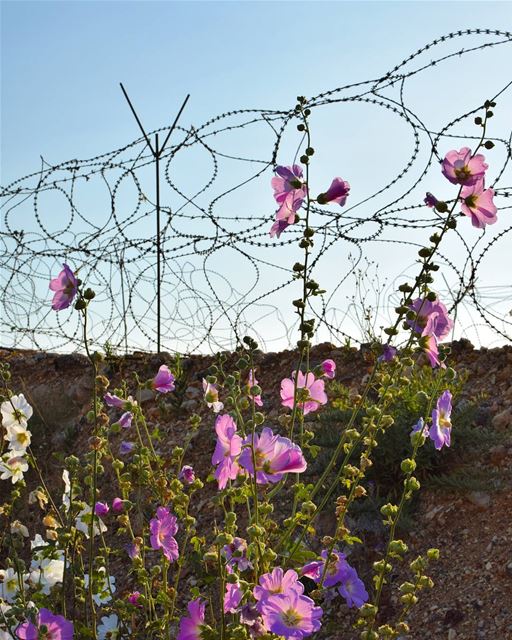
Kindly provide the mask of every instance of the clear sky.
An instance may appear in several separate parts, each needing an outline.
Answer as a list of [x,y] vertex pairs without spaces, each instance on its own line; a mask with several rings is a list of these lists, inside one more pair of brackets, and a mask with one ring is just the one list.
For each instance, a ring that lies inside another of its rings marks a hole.
[[[457,29],[474,28],[512,29],[512,2],[234,2],[72,1],[50,2],[2,1],[1,28],[1,181],[4,185],[39,168],[41,155],[51,164],[74,158],[85,159],[120,147],[140,136],[117,83],[124,82],[148,131],[170,124],[185,94],[192,94],[182,120],[184,126],[197,126],[216,115],[236,108],[290,109],[298,93],[309,96],[353,82],[377,78],[432,39]],[[497,52],[468,59],[455,78],[451,66],[426,85],[417,83],[408,97],[434,125],[442,126],[450,116],[471,108],[505,83],[512,67],[511,46]],[[411,151],[396,131],[362,108],[359,119],[347,112],[345,121],[332,114],[316,127],[320,142],[324,142],[327,157],[336,157],[332,131],[345,128],[342,170],[355,189],[370,178],[379,181],[379,167],[387,179],[385,155],[380,156],[377,169],[371,150],[376,146],[394,146],[398,157]],[[496,127],[503,129],[512,112],[510,91],[496,109]],[[484,284],[507,286],[506,277]],[[273,206],[266,193],[261,200],[270,211]],[[353,167],[346,159],[353,156]]]

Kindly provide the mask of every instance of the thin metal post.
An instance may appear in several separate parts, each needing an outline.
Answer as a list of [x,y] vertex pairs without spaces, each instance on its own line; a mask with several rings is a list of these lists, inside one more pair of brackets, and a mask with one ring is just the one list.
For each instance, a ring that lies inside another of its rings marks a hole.
[[157,132],[155,135],[155,155],[156,177],[156,217],[157,221],[156,236],[157,260],[157,353],[160,353],[161,349],[161,231],[160,208],[160,171],[159,166],[160,160],[159,137]]

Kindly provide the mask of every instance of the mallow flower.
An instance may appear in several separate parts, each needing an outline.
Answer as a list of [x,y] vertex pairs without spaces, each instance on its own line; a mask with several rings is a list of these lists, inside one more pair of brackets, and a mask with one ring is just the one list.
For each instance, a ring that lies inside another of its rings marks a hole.
[[27,428],[28,421],[34,412],[30,404],[28,403],[23,394],[10,396],[11,398],[1,403],[0,410],[2,417],[2,424],[6,430],[12,427],[17,426]]
[[452,403],[452,395],[449,390],[445,390],[439,398],[437,402],[436,407],[432,412],[432,424],[429,431],[429,437],[433,440],[435,448],[439,450],[444,446],[450,447],[451,441],[451,431],[452,425],[451,421]]
[[263,574],[259,579],[259,584],[253,588],[253,596],[258,602],[257,606],[259,611],[262,603],[269,597],[276,594],[285,594],[293,591],[300,595],[304,593],[304,586],[299,580],[298,574],[293,570],[287,570],[285,573],[281,567],[276,567],[269,573]]
[[482,229],[488,224],[494,224],[497,220],[497,208],[493,203],[494,191],[492,188],[484,189],[484,182],[483,178],[472,185],[463,187],[461,193],[461,199],[462,203],[461,208],[463,213],[470,218],[473,226]]
[[63,268],[56,278],[52,279],[49,286],[50,290],[54,291],[54,294],[52,302],[52,310],[59,311],[65,309],[70,306],[78,290],[78,280],[67,264],[63,264]]
[[261,604],[261,614],[265,629],[288,640],[300,640],[318,631],[321,627],[322,609],[314,604],[313,600],[292,590],[284,594],[276,594],[269,597]]
[[234,480],[237,476],[240,470],[237,458],[241,452],[242,444],[242,439],[237,433],[237,427],[235,422],[228,414],[217,417],[215,425],[215,429],[217,436],[217,443],[212,458],[212,464],[217,467],[213,476],[217,479],[219,489],[224,489],[230,479]]
[[333,180],[328,190],[324,193],[319,194],[317,198],[318,204],[337,203],[341,206],[345,205],[350,190],[350,186],[348,182],[339,177],[333,178]]
[[179,556],[179,551],[177,542],[174,537],[178,530],[177,520],[175,516],[171,514],[168,509],[162,506],[157,508],[156,517],[150,520],[150,539],[151,547],[156,550],[161,549],[167,559],[171,562],[176,560]]
[[[297,377],[297,406],[303,410],[304,415],[317,410],[322,405],[327,403],[327,396],[324,389],[325,385],[323,380],[315,378],[314,374],[310,372],[305,375],[299,370]],[[290,379],[283,379],[281,382],[281,393],[282,405],[293,409],[295,396],[295,371]]]
[[169,369],[164,363],[160,367],[158,372],[153,381],[152,385],[155,390],[161,393],[167,393],[173,391],[175,388],[175,377]]
[[205,622],[205,602],[199,598],[188,603],[188,616],[181,619],[178,635],[176,640],[202,640],[201,628]]
[[442,173],[451,183],[468,186],[473,185],[481,178],[483,177],[488,166],[484,161],[485,159],[482,153],[472,156],[471,148],[464,147],[458,151],[453,150],[447,153],[442,163]]
[[51,640],[72,640],[74,636],[74,628],[73,623],[67,620],[62,616],[58,615],[54,615],[51,611],[45,608],[41,608],[36,616],[35,625],[31,622],[27,621],[21,624],[16,630],[16,637],[22,640],[36,640],[40,639]]

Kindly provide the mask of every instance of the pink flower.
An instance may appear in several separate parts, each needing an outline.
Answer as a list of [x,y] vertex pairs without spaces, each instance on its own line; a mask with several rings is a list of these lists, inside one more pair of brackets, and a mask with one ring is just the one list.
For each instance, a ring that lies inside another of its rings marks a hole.
[[124,408],[126,404],[126,400],[123,399],[117,396],[110,393],[106,393],[104,396],[104,400],[106,404],[110,407],[113,407],[122,409]]
[[217,480],[219,489],[224,489],[229,479],[234,480],[240,471],[240,468],[236,460],[241,451],[242,443],[242,438],[236,433],[237,429],[236,424],[229,415],[222,415],[217,418],[215,425],[215,430],[217,434],[217,441],[215,450],[212,459],[212,464],[217,466],[214,476]]
[[442,173],[451,183],[463,185],[467,186],[474,185],[479,179],[483,177],[488,166],[484,161],[484,155],[478,154],[472,157],[470,148],[464,147],[458,152],[454,150],[447,153],[442,164]]
[[448,336],[453,326],[453,321],[449,318],[446,306],[438,299],[431,301],[426,298],[418,298],[409,306],[412,311],[416,312],[417,316],[414,320],[406,320],[413,331],[423,336],[435,336],[438,341],[442,340]]
[[[21,640],[36,640],[44,638],[48,640],[73,640],[74,632],[73,623],[68,621],[62,616],[52,614],[47,608],[41,608],[38,613],[36,619],[36,625],[26,621],[16,628],[16,636]],[[42,631],[43,626],[47,631]]]
[[[297,380],[297,406],[303,410],[304,415],[317,410],[321,404],[327,404],[327,396],[324,390],[324,381],[319,379],[315,379],[314,373],[309,372],[306,376],[299,370]],[[282,405],[293,409],[295,388],[294,381],[294,373],[292,373],[292,379],[283,379],[281,383],[281,391]]]
[[497,207],[493,204],[494,189],[484,189],[484,180],[480,179],[474,184],[470,186],[464,186],[461,191],[462,211],[466,216],[470,217],[473,226],[477,228],[483,228],[488,224],[494,224],[497,220]]
[[260,406],[264,405],[261,399],[261,395],[253,396],[249,393],[252,387],[258,385],[258,381],[255,377],[253,370],[250,370],[248,378],[247,387],[247,393],[250,399],[252,399],[256,405]]
[[425,335],[420,341],[420,342],[432,368],[438,367],[445,368],[445,365],[439,359],[438,341],[435,335]]
[[124,429],[129,429],[131,426],[133,418],[133,413],[132,413],[128,411],[122,414],[118,422],[119,425]]
[[276,220],[272,226],[270,232],[270,237],[278,236],[276,237],[279,238],[281,234],[290,224],[285,220]]
[[439,450],[444,446],[450,447],[451,441],[451,431],[452,425],[451,421],[452,403],[452,395],[449,390],[445,390],[439,398],[437,402],[436,407],[432,412],[432,425],[429,431],[429,436],[433,441],[436,449]]
[[209,383],[206,379],[203,379],[203,388],[205,395],[205,400],[209,408],[213,408],[214,413],[219,413],[224,407],[223,403],[219,401],[219,397],[217,387],[213,384]]
[[320,204],[326,204],[330,202],[336,203],[342,206],[345,205],[350,189],[349,183],[338,177],[333,179],[333,180],[327,192],[320,194],[317,198],[317,202]]
[[261,435],[255,434],[253,442],[252,434],[244,440],[244,448],[239,458],[239,464],[254,476],[253,454],[256,464],[256,480],[258,484],[276,483],[287,473],[293,472],[298,473],[302,472],[307,468],[307,464],[299,446],[291,442],[288,438],[274,435],[271,429],[263,428]]
[[325,377],[329,379],[334,379],[336,370],[336,363],[331,359],[327,359],[321,363],[321,368]]
[[225,545],[222,549],[223,553],[227,561],[227,565],[228,572],[232,572],[235,565],[239,571],[244,571],[253,566],[247,557],[247,542],[245,539],[238,537],[234,537],[232,543]]
[[152,385],[155,390],[161,393],[167,393],[173,391],[175,388],[175,378],[174,376],[166,365],[161,365],[158,372],[153,381]]
[[112,507],[113,511],[117,513],[121,513],[124,509],[124,502],[121,498],[117,497],[115,497],[112,502]]
[[95,507],[95,513],[96,515],[101,517],[106,516],[109,512],[110,511],[109,507],[107,503],[100,502],[96,502]]
[[265,629],[288,640],[300,640],[318,631],[321,627],[320,619],[323,613],[321,608],[316,606],[311,598],[301,595],[294,591],[289,591],[288,593],[272,595],[261,604],[261,612]]
[[179,556],[179,552],[178,545],[174,537],[178,529],[176,516],[170,514],[169,509],[162,507],[158,507],[156,517],[150,520],[150,537],[151,547],[156,550],[161,549],[167,559],[171,562],[176,560]]
[[141,607],[143,606],[139,601],[140,598],[142,594],[138,591],[134,591],[128,595],[127,600],[129,603],[137,607]]
[[122,455],[127,455],[131,453],[135,447],[135,443],[127,441],[122,441],[119,448],[119,454]]
[[279,594],[285,594],[294,591],[299,595],[303,594],[304,588],[302,584],[299,580],[298,574],[292,570],[287,570],[285,573],[282,568],[276,566],[271,573],[267,573],[262,575],[259,580],[259,585],[255,586],[253,590],[254,598],[259,601],[258,608],[260,608],[262,602],[272,595]]
[[179,474],[178,478],[184,482],[184,483],[189,484],[193,483],[195,479],[195,473],[193,467],[189,465],[184,465],[181,470]]
[[140,546],[138,543],[134,542],[129,544],[125,545],[125,549],[127,553],[131,560],[133,560],[137,558],[140,558]]
[[192,600],[188,605],[188,617],[181,618],[179,632],[176,640],[201,640],[201,628],[204,624],[205,616],[205,603],[200,599]]
[[[281,166],[277,166],[275,171],[278,175],[273,178],[271,182],[274,192],[274,197],[277,203],[281,206],[287,202],[290,204],[296,201],[300,200],[300,204],[294,209],[297,211],[305,198],[307,194],[307,188],[303,180],[303,173],[302,168],[298,165],[294,165],[289,167]],[[284,219],[288,216],[282,215],[277,219]]]
[[55,291],[52,302],[52,309],[56,311],[62,310],[70,306],[77,292],[78,286],[78,280],[67,264],[63,264],[63,268],[56,278],[52,279],[49,286],[50,290]]
[[425,197],[424,202],[427,207],[434,208],[439,201],[438,200],[432,193],[428,192],[427,192]]
[[223,603],[224,613],[235,613],[241,602],[243,595],[241,588],[239,583],[228,583],[226,586],[226,590]]

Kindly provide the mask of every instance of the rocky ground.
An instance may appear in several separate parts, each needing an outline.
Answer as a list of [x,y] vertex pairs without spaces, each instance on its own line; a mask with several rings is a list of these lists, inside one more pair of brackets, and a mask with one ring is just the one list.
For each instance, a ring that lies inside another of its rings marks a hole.
[[[484,455],[472,456],[472,451],[464,452],[465,459],[480,473],[500,480],[484,491],[455,492],[441,488],[422,490],[413,528],[403,536],[410,548],[411,559],[433,545],[442,549],[442,559],[433,566],[432,573],[436,586],[426,594],[411,615],[411,640],[442,639],[455,640],[512,639],[512,347],[474,350],[467,341],[453,343],[451,364],[459,371],[468,371],[468,381],[458,401],[478,399],[477,426],[490,426],[500,436]],[[17,392],[23,392],[36,411],[31,423],[35,453],[39,458],[51,486],[59,486],[60,467],[48,452],[85,450],[88,434],[85,416],[90,398],[91,380],[87,360],[79,354],[68,355],[0,349],[0,358],[10,363],[13,376],[11,388]],[[201,377],[213,361],[212,357],[197,355],[183,361],[186,377],[180,410],[170,405],[166,412],[154,404],[150,391],[138,399],[146,405],[146,415],[165,433],[160,447],[163,454],[182,442],[183,433],[188,429],[187,418],[191,412],[202,412]],[[296,355],[292,350],[279,353],[258,354],[257,368],[270,422],[277,417],[279,381],[295,366]],[[333,358],[338,365],[337,379],[350,387],[358,388],[369,367],[364,351],[323,344],[313,349],[312,365],[328,357]],[[134,354],[106,361],[102,367],[114,386],[123,378],[131,381],[134,370],[144,379],[153,377],[160,364],[171,360],[169,355]],[[188,462],[193,464],[200,476],[208,473],[213,441],[211,413],[205,415],[202,427],[191,448]],[[331,640],[351,640],[357,637],[355,630],[342,636],[337,630],[328,635]],[[206,523],[212,518],[205,501],[199,505],[200,517]],[[391,591],[386,595],[385,606],[391,614],[397,604]],[[336,603],[335,617],[349,617],[350,611]],[[398,584],[408,577],[403,573],[396,576]]]

